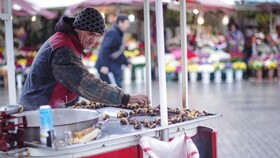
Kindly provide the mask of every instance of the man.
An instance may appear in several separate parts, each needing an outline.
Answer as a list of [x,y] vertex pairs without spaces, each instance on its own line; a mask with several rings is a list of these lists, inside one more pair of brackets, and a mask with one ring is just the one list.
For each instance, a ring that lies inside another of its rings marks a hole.
[[78,96],[81,96],[89,100],[112,105],[116,105],[132,103],[148,104],[149,100],[147,96],[140,94],[130,95],[124,93],[122,89],[108,84],[98,79],[86,69],[82,62],[83,50],[90,50],[97,40],[104,32],[105,25],[102,15],[96,10],[92,8],[85,8],[79,12],[75,18],[62,17],[55,27],[56,33],[47,40],[42,46],[35,57],[23,88],[19,103],[24,106],[24,110],[35,110],[41,105],[50,105],[54,108],[64,107],[73,104],[78,101]]
[[118,16],[116,20],[116,24],[115,24],[109,29],[104,38],[101,46],[96,64],[96,67],[102,80],[108,82],[106,83],[111,83],[111,81],[108,76],[110,71],[113,75],[116,83],[119,87],[122,87],[121,81],[122,73],[121,67],[123,64],[129,66],[131,69],[131,66],[128,61],[126,57],[124,56],[123,52],[125,49],[125,43],[123,37],[124,32],[129,28],[130,24],[127,15],[123,14],[118,15]]

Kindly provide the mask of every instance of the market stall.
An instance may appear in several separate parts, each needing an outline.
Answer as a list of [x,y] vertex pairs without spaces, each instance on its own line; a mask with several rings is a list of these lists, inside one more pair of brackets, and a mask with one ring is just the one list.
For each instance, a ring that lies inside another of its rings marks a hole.
[[15,82],[16,84],[15,78],[13,74],[15,74],[14,55],[15,55],[14,48],[14,44],[15,40],[13,40],[13,18],[16,19],[16,18],[12,16],[42,16],[47,19],[53,19],[57,17],[57,13],[44,9],[41,8],[35,5],[24,0],[1,0],[0,3],[1,12],[0,17],[5,23],[4,30],[2,31],[6,34],[0,39],[5,38],[3,39],[5,43],[2,47],[1,45],[0,57],[1,62],[0,71],[1,71],[0,76],[2,81],[5,88],[9,89],[9,100],[11,104],[15,104],[16,102],[16,95]]
[[[1,119],[2,125],[1,129],[4,129],[1,134],[1,149],[0,154],[5,156],[32,157],[96,157],[133,157],[138,158],[143,157],[143,152],[139,145],[139,140],[145,136],[152,137],[165,141],[169,141],[179,135],[185,135],[186,139],[192,137],[197,147],[201,157],[208,157],[217,158],[216,130],[206,127],[200,126],[203,121],[220,117],[221,115],[203,111],[190,110],[187,103],[187,82],[186,67],[182,66],[184,72],[183,79],[183,98],[182,109],[174,109],[168,108],[167,103],[164,54],[163,20],[162,1],[156,1],[157,31],[157,36],[158,46],[157,44],[159,74],[160,78],[159,82],[160,86],[160,106],[155,107],[147,105],[142,108],[136,105],[114,107],[92,103],[89,105],[83,102],[70,109],[52,109],[53,117],[59,117],[66,121],[75,120],[74,124],[81,125],[84,120],[77,120],[89,114],[84,114],[80,115],[82,111],[91,113],[95,113],[95,116],[90,115],[91,119],[89,120],[92,124],[85,128],[94,129],[79,139],[78,143],[67,143],[70,137],[74,137],[77,132],[83,131],[85,127],[78,129],[78,127],[69,132],[69,122],[54,122],[56,134],[51,133],[55,131],[49,131],[47,139],[47,144],[42,143],[38,132],[33,133],[27,130],[28,127],[33,131],[40,130],[40,125],[37,121],[39,120],[39,111],[31,111],[32,115],[27,111],[19,114],[14,114],[20,112],[20,107],[3,107],[1,110]],[[186,1],[181,1],[182,6],[181,21],[182,33],[186,32],[185,11]],[[182,50],[186,50],[186,36],[182,35]],[[65,125],[67,130],[59,133],[57,128],[63,125]],[[131,117],[136,119],[136,123],[129,125],[128,121]],[[21,139],[24,134],[24,145],[19,137],[14,138],[16,132]],[[9,124],[8,121],[15,119],[17,123]],[[19,128],[10,134],[8,130],[15,130],[14,126]],[[148,10],[145,10],[145,17],[148,17]],[[182,53],[183,59],[186,59],[186,53]],[[145,7],[149,6],[147,0],[145,0]],[[149,45],[146,43],[146,50],[149,51]],[[84,137],[90,137],[91,139],[84,140]],[[144,31],[149,31],[148,26]],[[58,140],[53,137],[57,135]],[[79,107],[84,109],[75,109]],[[32,137],[32,140],[26,138]],[[145,72],[149,73],[150,69]],[[70,135],[72,131],[74,135]],[[99,120],[101,124],[98,124]],[[6,139],[7,137],[12,139]]]

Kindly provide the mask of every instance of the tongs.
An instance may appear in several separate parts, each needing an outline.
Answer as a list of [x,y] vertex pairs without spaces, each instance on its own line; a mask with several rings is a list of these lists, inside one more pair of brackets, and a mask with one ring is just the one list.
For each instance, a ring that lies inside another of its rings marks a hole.
[[98,123],[94,125],[94,128],[97,128],[101,130],[102,126],[105,126],[103,125],[111,119],[109,118],[105,120]]

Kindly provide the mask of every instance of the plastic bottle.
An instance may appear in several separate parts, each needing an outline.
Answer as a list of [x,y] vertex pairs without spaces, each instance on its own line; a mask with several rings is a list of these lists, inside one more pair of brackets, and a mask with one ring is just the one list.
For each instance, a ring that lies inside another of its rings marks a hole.
[[52,109],[51,108],[49,105],[42,105],[44,106],[40,106],[40,136],[41,143],[46,144],[47,140],[46,140],[48,136],[48,131],[53,130],[54,130],[53,123]]

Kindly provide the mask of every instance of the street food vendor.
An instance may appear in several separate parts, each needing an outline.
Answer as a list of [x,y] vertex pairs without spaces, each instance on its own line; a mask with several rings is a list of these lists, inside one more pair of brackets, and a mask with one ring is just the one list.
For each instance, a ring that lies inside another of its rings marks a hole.
[[83,8],[74,19],[66,16],[62,17],[55,26],[55,34],[50,37],[42,46],[38,52],[33,62],[23,87],[19,103],[24,106],[24,110],[33,110],[38,109],[40,105],[51,105],[52,108],[60,108],[75,104],[78,100],[80,96],[92,101],[112,105],[125,105],[129,103],[148,104],[150,99],[145,95],[141,94],[126,94],[122,89],[102,81],[89,72],[82,62],[82,56],[86,55],[84,50],[91,50],[99,37],[103,35],[105,27],[105,22],[100,12],[93,8]]

